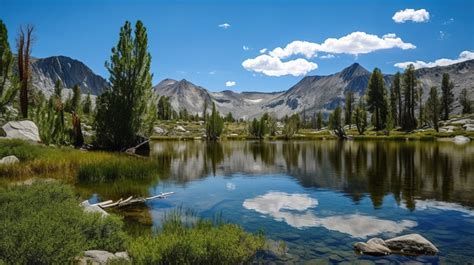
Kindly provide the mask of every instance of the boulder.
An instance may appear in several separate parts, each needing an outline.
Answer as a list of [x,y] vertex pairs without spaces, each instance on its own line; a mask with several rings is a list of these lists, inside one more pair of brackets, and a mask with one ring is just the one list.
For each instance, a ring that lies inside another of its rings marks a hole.
[[464,131],[470,132],[474,131],[474,124],[467,124],[463,125],[463,128],[466,130]]
[[16,156],[12,155],[4,157],[1,159],[0,160],[0,165],[8,165],[13,164],[21,162],[20,161]]
[[180,125],[179,125],[175,127],[176,132],[177,131],[186,132],[186,129]]
[[40,142],[41,141],[38,128],[34,122],[27,120],[22,121],[11,121],[2,126],[2,128],[7,138],[19,139],[36,142]]
[[108,216],[108,213],[100,207],[96,205],[91,205],[87,199],[80,204],[84,209],[85,212],[94,213],[100,213],[103,217]]
[[469,142],[470,140],[471,139],[465,136],[459,135],[457,136],[455,136],[452,141],[457,144],[464,144]]
[[79,258],[79,260],[78,264],[83,265],[91,265],[89,264],[97,265],[108,264],[113,260],[119,259],[123,259],[129,261],[130,261],[130,259],[127,252],[118,252],[114,254],[107,251],[99,250],[87,250],[89,251],[85,251],[83,257]]
[[366,243],[362,242],[358,242],[354,245],[354,249],[358,252],[362,254],[370,255],[375,256],[383,256],[391,254],[391,250],[388,248],[383,240],[379,238],[372,238]]
[[166,130],[160,127],[157,126],[153,128],[154,133],[160,135],[166,134]]
[[386,246],[394,253],[398,253],[406,255],[436,255],[439,251],[432,243],[422,236],[418,234],[409,234],[402,236],[396,237],[385,241]]

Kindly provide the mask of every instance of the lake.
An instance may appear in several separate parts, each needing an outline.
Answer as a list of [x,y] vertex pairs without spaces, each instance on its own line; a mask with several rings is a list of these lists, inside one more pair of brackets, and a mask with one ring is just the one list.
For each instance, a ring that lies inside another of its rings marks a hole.
[[[166,199],[150,201],[145,206],[126,209],[118,212],[126,217],[127,229],[133,233],[146,233],[159,226],[164,215],[172,209],[191,209],[200,216],[211,218],[219,215],[226,221],[239,224],[251,232],[263,231],[268,239],[284,242],[289,252],[283,263],[315,262],[378,262],[465,263],[474,261],[474,144],[457,145],[450,142],[390,141],[327,141],[277,141],[273,142],[231,141],[217,143],[174,141],[152,142],[150,158],[157,162],[159,170],[157,178],[136,183],[117,183],[112,185],[84,186],[78,188],[93,191],[92,200],[123,197],[128,194],[151,195],[171,191],[177,192]],[[440,250],[439,256],[406,257],[393,255],[385,257],[357,256],[353,250],[353,243],[376,237],[387,238],[408,233],[419,233],[435,244]],[[257,258],[270,261],[276,259],[272,255],[262,254]]]

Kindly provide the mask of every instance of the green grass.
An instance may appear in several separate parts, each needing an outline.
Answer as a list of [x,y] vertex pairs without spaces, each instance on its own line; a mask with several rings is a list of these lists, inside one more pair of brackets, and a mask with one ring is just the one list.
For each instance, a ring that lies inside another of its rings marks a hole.
[[123,250],[128,239],[127,235],[122,231],[123,221],[115,216],[103,217],[99,214],[85,213],[80,206],[71,188],[63,184],[52,182],[36,182],[32,185],[12,186],[0,189],[0,259],[9,264],[71,264],[83,251],[91,249],[100,249],[114,252]]
[[210,221],[197,218],[194,222],[185,222],[183,217],[179,211],[166,217],[161,230],[155,235],[140,237],[132,240],[129,245],[128,250],[133,262],[137,264],[242,264],[251,261],[255,254],[264,247],[265,241],[263,235],[259,234],[250,234],[246,232],[238,225]]

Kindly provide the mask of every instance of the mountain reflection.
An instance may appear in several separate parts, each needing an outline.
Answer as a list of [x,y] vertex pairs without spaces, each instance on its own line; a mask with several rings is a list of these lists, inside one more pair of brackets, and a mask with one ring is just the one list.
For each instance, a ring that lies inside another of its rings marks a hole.
[[427,199],[448,202],[455,202],[465,206],[474,206],[474,145],[470,144],[461,146],[446,142],[347,141],[309,141],[267,142],[231,141],[219,143],[193,142],[152,142],[151,157],[157,161],[163,178],[170,178],[185,185],[187,182],[213,175],[230,176],[238,172],[251,175],[286,174],[296,178],[303,187],[331,189],[342,192],[357,203],[364,197],[369,196],[375,209],[383,206],[384,197],[391,193],[398,203],[413,211],[417,206],[417,201]]

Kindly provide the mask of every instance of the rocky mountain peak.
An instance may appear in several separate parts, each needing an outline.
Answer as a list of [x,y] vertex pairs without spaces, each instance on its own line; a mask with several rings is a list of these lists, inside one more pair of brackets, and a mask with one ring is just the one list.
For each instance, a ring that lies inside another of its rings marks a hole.
[[370,72],[368,71],[358,63],[354,63],[348,67],[344,69],[340,72],[340,76],[345,80],[349,80],[356,77],[361,76],[370,75]]

